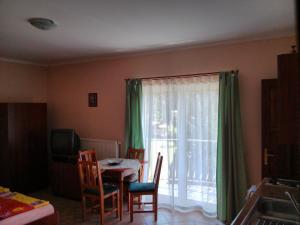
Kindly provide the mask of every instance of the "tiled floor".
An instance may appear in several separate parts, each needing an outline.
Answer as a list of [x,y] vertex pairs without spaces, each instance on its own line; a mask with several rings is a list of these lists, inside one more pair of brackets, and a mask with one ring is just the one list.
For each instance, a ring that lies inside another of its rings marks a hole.
[[[133,223],[130,223],[129,214],[126,210],[128,208],[124,205],[124,216],[122,220],[116,219],[114,215],[105,218],[105,224],[110,225],[155,225],[153,224],[162,225],[217,225],[222,224],[215,219],[213,219],[204,217],[200,212],[193,212],[187,213],[173,212],[167,209],[159,209],[158,217],[158,221],[154,222],[153,214],[148,213],[146,214],[134,214],[134,219]],[[51,192],[47,190],[34,193],[33,196],[50,201],[52,205],[54,205],[55,209],[59,211],[60,217],[60,221],[61,225],[95,225],[99,224],[97,212],[88,213],[86,222],[82,222],[80,202],[55,196],[51,194]]]

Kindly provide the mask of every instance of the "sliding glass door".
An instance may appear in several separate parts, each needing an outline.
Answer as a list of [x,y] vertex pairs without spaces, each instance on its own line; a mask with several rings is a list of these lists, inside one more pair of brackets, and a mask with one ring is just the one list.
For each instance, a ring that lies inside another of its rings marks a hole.
[[195,208],[201,209],[207,213],[214,215],[216,212],[216,167],[218,100],[218,95],[219,81],[218,76],[201,76],[201,77],[149,80],[142,80],[143,110],[143,125],[144,143],[146,151],[146,159],[149,162],[145,172],[148,178],[153,177],[157,154],[161,152],[164,157],[159,188],[159,204],[184,210]]

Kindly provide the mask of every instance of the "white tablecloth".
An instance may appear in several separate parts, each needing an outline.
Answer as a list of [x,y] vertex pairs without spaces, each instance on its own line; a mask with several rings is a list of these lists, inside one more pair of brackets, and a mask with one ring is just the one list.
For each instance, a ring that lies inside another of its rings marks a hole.
[[[109,158],[109,159],[100,160],[99,162],[101,166],[102,169],[118,169],[131,168],[137,171],[138,171],[141,165],[141,164],[138,160],[134,159],[116,158],[118,159],[113,158]],[[108,164],[109,161],[113,161],[114,160],[122,160],[122,162],[120,164],[111,166],[111,165]]]
[[[136,181],[138,177],[138,172],[141,166],[141,162],[140,164],[139,160],[135,159],[115,158],[107,158],[109,159],[100,160],[99,162],[101,166],[101,168],[105,170],[112,169],[121,169],[130,168],[136,171],[136,173],[126,179],[127,180],[131,182],[134,181]],[[120,164],[114,165],[113,166],[108,164],[108,162],[114,160],[122,160],[122,162]]]

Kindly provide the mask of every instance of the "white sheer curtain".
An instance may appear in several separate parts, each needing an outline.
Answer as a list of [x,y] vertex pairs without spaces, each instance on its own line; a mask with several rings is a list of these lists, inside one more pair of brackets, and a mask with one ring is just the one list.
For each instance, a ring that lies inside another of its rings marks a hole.
[[168,206],[182,210],[193,209],[197,208],[209,215],[216,215],[216,161],[217,139],[218,103],[219,85],[218,76],[202,76],[198,77],[150,80],[142,80],[143,106],[143,125],[144,143],[146,151],[146,158],[149,162],[145,172],[146,177],[150,180],[153,176],[157,155],[160,151],[164,157],[159,187],[159,204],[162,206]]

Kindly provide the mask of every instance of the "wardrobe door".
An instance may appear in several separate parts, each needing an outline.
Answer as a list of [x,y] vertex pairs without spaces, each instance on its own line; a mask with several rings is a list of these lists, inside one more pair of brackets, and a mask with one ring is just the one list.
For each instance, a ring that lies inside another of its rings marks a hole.
[[34,191],[46,186],[48,174],[47,165],[46,125],[47,121],[46,114],[46,104],[38,103],[14,103],[8,105],[8,136],[9,162],[11,183],[10,187],[14,190],[26,193]]
[[14,190],[22,192],[27,192],[28,188],[28,182],[29,177],[28,173],[29,169],[28,144],[28,140],[27,136],[29,124],[28,117],[28,112],[29,104],[20,104],[14,103],[16,104],[8,104],[8,139],[10,159],[11,176],[12,184],[10,187]]
[[295,54],[283,54],[278,56],[278,71],[279,83],[280,105],[280,112],[279,123],[280,135],[279,140],[281,144],[295,144],[297,139],[298,129],[300,126],[299,121],[297,119],[297,113],[299,113],[297,107],[297,98],[299,98],[299,88],[300,80],[298,72],[298,54],[294,53]]
[[278,56],[278,71],[279,83],[280,105],[279,129],[280,131],[279,142],[283,148],[287,149],[290,153],[290,179],[300,179],[300,166],[299,168],[300,160],[300,106],[299,102],[300,96],[300,80],[298,62],[299,55],[296,52],[291,54],[284,54]]
[[1,145],[0,152],[0,184],[4,186],[10,186],[11,182],[10,181],[10,171],[11,173],[10,166],[9,158],[8,143],[8,119],[7,117],[8,113],[7,108],[7,104],[3,103],[0,103],[0,141]]
[[48,172],[47,149],[47,139],[46,141],[47,133],[47,108],[46,104],[32,104],[28,110],[28,121],[30,121],[28,128],[28,134],[27,132],[28,142],[28,158],[30,162],[28,168],[29,178],[28,183],[29,181],[31,187],[31,191],[40,189],[47,186],[48,176]]

